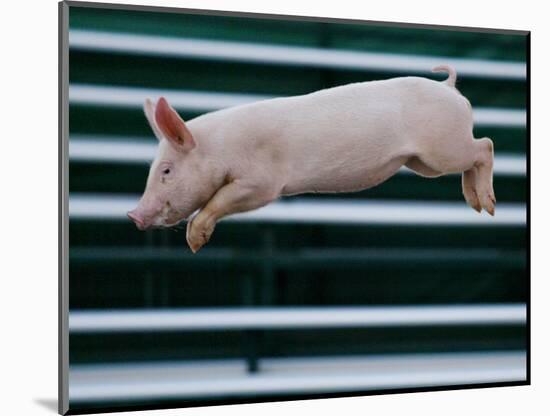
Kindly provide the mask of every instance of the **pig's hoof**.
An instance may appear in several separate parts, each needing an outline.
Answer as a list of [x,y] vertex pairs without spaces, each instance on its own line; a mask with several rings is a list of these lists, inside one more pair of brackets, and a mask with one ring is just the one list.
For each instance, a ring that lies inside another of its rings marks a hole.
[[209,240],[212,233],[214,229],[214,226],[208,226],[195,220],[188,224],[187,231],[187,242],[189,246],[193,253],[195,253],[206,244]]
[[486,211],[492,216],[494,216],[495,212],[496,199],[493,193],[488,193],[482,198],[481,199],[481,204],[483,208]]
[[466,201],[473,209],[479,213],[482,209],[482,207],[478,197],[474,190],[473,192],[466,194],[465,192],[464,195]]

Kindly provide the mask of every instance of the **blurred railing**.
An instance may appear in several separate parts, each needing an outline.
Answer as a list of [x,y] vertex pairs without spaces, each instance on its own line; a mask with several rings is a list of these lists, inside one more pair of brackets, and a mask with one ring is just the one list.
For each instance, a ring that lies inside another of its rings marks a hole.
[[[147,98],[163,96],[168,99],[174,108],[184,111],[207,112],[249,103],[276,97],[263,95],[228,93],[181,91],[154,89],[97,86],[73,84],[69,91],[69,100],[71,104],[108,106],[129,108],[133,107],[142,108],[143,104]],[[475,126],[522,127],[526,126],[526,114],[525,110],[509,109],[481,108],[473,110]]]
[[324,68],[372,71],[381,71],[430,74],[433,67],[446,63],[453,66],[462,76],[471,77],[515,79],[524,80],[526,76],[526,67],[525,63],[499,62],[471,58],[465,59],[443,56],[439,57],[413,55],[334,50],[320,48],[247,43],[245,42],[217,41],[198,39],[174,38],[158,36],[115,33],[81,30],[71,30],[69,41],[72,49],[109,52],[182,58],[203,59],[277,65],[285,65],[308,66]]
[[168,310],[125,310],[103,311],[72,311],[69,321],[69,329],[75,333],[84,332],[100,333],[105,332],[150,331],[180,331],[215,330],[285,329],[345,327],[433,326],[438,325],[501,325],[522,324],[526,322],[526,305],[471,305],[449,306],[367,307],[333,307],[313,308],[309,307],[245,308],[212,308]]
[[[76,403],[134,402],[276,394],[377,390],[394,388],[516,381],[526,378],[526,359],[523,341],[490,344],[484,352],[442,352],[344,357],[311,357],[271,358],[263,356],[260,335],[263,331],[346,328],[371,329],[390,327],[402,328],[461,327],[466,333],[476,327],[525,328],[526,304],[505,302],[436,305],[328,306],[272,306],[279,271],[337,271],[343,267],[391,269],[425,270],[425,276],[435,276],[445,269],[457,269],[467,274],[500,273],[504,277],[526,273],[526,249],[513,240],[508,248],[493,248],[486,240],[469,239],[467,248],[445,247],[302,247],[298,250],[279,247],[273,242],[276,229],[284,225],[306,225],[314,227],[355,226],[361,231],[378,226],[443,229],[454,238],[464,229],[479,230],[479,237],[495,231],[505,243],[511,232],[525,229],[528,209],[521,198],[499,200],[496,217],[476,213],[462,201],[432,201],[381,199],[355,200],[298,197],[273,203],[261,209],[227,218],[222,224],[263,224],[254,248],[210,247],[194,257],[180,246],[171,248],[169,243],[155,244],[148,233],[143,246],[72,245],[70,251],[71,267],[97,270],[106,265],[179,265],[178,274],[187,267],[219,265],[229,270],[246,265],[259,277],[255,283],[245,276],[244,299],[262,285],[261,302],[245,301],[239,307],[169,308],[148,302],[138,308],[117,310],[96,305],[92,310],[73,305],[70,315],[71,336],[117,336],[124,333],[205,332],[243,332],[242,359],[199,360],[171,362],[81,363],[71,364],[70,397]],[[431,68],[444,63],[453,65],[461,77],[523,84],[526,79],[526,63],[445,56],[431,56],[202,39],[70,29],[70,52],[132,57],[167,58],[189,62],[200,61],[343,71],[385,72],[391,74],[431,75]],[[167,97],[177,110],[198,114],[276,96],[262,92],[239,93],[197,89],[118,85],[103,74],[100,82],[72,80],[69,93],[71,109],[78,110],[93,108],[140,113],[145,98]],[[155,142],[127,133],[123,126],[115,133],[70,132],[70,168],[77,166],[146,166],[154,156]],[[69,203],[71,227],[102,224],[119,225],[137,202],[138,194],[86,192],[72,190]],[[511,131],[521,131],[513,137],[522,137],[526,124],[526,110],[508,106],[474,106],[475,129],[499,129],[503,134],[495,139],[496,149]],[[495,179],[522,184],[526,181],[527,165],[521,138],[513,143],[514,152],[495,152]],[[153,287],[153,276],[147,270],[146,285]],[[398,176],[413,176],[403,167]],[[77,275],[70,278],[78,286]],[[130,276],[127,285],[135,284]]]
[[[95,162],[99,162],[148,164],[152,162],[156,153],[157,143],[152,141],[146,141],[140,138],[128,137],[96,136],[80,135],[76,134],[71,136],[69,148],[69,156],[72,161]],[[526,161],[525,157],[513,154],[505,154],[501,153],[495,157],[493,171],[495,175],[512,175],[525,176],[526,172]],[[407,167],[402,167],[398,173],[412,173]]]
[[[334,200],[328,201],[311,199],[303,200],[298,198],[286,201],[278,201],[253,211],[232,215],[222,221],[255,221],[273,223],[283,222],[288,223],[367,224],[390,224],[401,225],[406,224],[429,225],[486,225],[490,226],[509,225],[521,226],[526,224],[526,210],[524,204],[504,203],[499,205],[498,216],[492,217],[485,214],[480,215],[463,203],[444,203],[377,201],[356,201]],[[139,200],[139,196],[110,195],[90,194],[71,194],[69,204],[69,214],[71,219],[97,219],[127,220],[126,213],[134,208]]]
[[523,351],[507,352],[447,354],[422,354],[394,356],[347,357],[332,358],[266,359],[263,363],[264,371],[249,378],[242,362],[233,360],[221,360],[197,363],[173,362],[126,365],[77,365],[71,370],[70,395],[72,402],[96,403],[139,402],[150,400],[171,400],[253,396],[260,394],[299,394],[347,392],[405,388],[450,386],[464,384],[505,382],[524,379],[526,357]]

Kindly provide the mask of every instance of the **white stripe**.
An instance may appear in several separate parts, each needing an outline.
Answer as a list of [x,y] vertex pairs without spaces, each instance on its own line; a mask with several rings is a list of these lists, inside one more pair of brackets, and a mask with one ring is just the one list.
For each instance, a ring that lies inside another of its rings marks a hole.
[[446,64],[452,65],[460,76],[472,76],[476,77],[514,79],[524,80],[526,76],[526,64],[521,62],[492,61],[486,60],[457,58],[442,56],[422,56],[418,55],[365,52],[309,47],[210,40],[154,36],[148,35],[122,34],[95,31],[71,30],[69,34],[69,42],[72,49],[126,53],[143,55],[176,57],[265,64],[319,67],[325,68],[372,71],[384,71],[425,74],[431,73],[431,69],[437,65]]
[[94,85],[71,84],[69,90],[69,99],[71,104],[102,105],[117,107],[127,107],[142,108],[145,98],[156,98],[163,96],[169,100],[171,105],[177,109],[184,111],[209,112],[225,108],[272,98],[274,96],[247,94],[202,92],[126,87],[113,87]]
[[527,168],[526,161],[526,157],[509,154],[503,154],[501,153],[495,156],[493,171],[497,175],[525,176]]
[[[375,224],[402,225],[481,225],[488,226],[511,225],[526,225],[526,208],[524,204],[508,203],[498,204],[494,218],[484,213],[477,213],[462,202],[426,202],[412,201],[402,202],[374,200],[368,201],[327,200],[310,198],[277,201],[257,210],[235,215],[221,221],[237,221],[299,223],[318,223],[371,225]],[[127,220],[126,213],[136,207],[139,197],[133,195],[77,193],[69,196],[69,219],[94,220],[106,219],[115,220]]]
[[[268,99],[275,98],[274,96],[251,94],[223,93],[190,91],[127,87],[116,87],[82,84],[71,84],[69,88],[69,99],[71,104],[141,108],[146,98],[154,99],[162,96],[168,99],[173,107],[182,111],[207,112]],[[474,120],[477,126],[522,127],[526,125],[526,111],[517,109],[481,108],[475,108],[474,113]]]
[[484,324],[497,325],[524,324],[526,319],[526,309],[524,304],[508,304],[502,305],[425,306],[353,307],[325,307],[319,308],[299,307],[225,308],[142,310],[80,311],[70,311],[69,316],[69,328],[72,333],[81,332],[173,331],[264,329],[317,328],[420,326],[451,325],[477,325]]
[[158,147],[158,143],[157,139],[145,140],[141,138],[98,136],[75,135],[71,135],[69,142],[69,155],[70,161],[101,162],[129,163],[148,164],[154,159]]
[[500,382],[522,381],[526,379],[526,355],[524,351],[502,352],[435,353],[427,354],[379,355],[356,357],[275,358],[261,360],[260,372],[251,375],[247,373],[244,361],[230,360],[107,365],[71,365],[70,371],[69,394],[71,402],[101,402],[121,400],[175,399],[238,396],[265,394],[289,394],[356,391]]
[[522,110],[512,109],[490,108],[476,108],[473,112],[475,126],[497,126],[520,127],[526,126],[526,112]]
[[[69,144],[69,156],[71,161],[129,163],[149,164],[154,158],[156,154],[157,142],[155,139],[147,140],[143,138],[100,136],[76,135],[72,135]],[[526,161],[524,157],[511,154],[500,154],[495,157],[494,173],[497,175],[512,175],[525,176],[526,172]],[[402,168],[400,173],[413,173],[408,168]]]

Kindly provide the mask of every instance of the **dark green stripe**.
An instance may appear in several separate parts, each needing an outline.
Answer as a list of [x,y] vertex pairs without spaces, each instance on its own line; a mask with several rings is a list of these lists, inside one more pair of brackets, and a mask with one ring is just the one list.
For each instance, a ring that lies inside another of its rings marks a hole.
[[106,10],[70,7],[70,28],[144,34],[163,36],[191,37],[263,43],[272,43],[307,46],[325,46],[325,47],[398,53],[469,57],[474,58],[512,60],[526,60],[526,37],[521,35],[501,35],[485,33],[460,32],[448,30],[414,29],[393,28],[369,24],[329,24],[314,22],[304,22],[236,17],[226,17],[116,10]]

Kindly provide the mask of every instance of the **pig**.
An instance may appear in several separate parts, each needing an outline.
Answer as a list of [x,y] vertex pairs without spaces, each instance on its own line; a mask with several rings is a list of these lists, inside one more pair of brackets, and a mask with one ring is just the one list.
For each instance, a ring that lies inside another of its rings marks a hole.
[[159,142],[157,155],[151,166],[144,193],[135,209],[127,214],[141,231],[153,226],[171,227],[188,218],[186,236],[190,249],[195,253],[208,242],[218,221],[226,216],[259,208],[283,196],[307,193],[356,192],[381,184],[405,166],[422,177],[432,178],[454,173],[462,173],[462,192],[467,203],[479,213],[483,209],[493,216],[496,202],[493,187],[493,142],[488,138],[474,139],[471,103],[455,88],[457,73],[450,65],[432,68],[432,72],[446,72],[448,76],[444,82],[412,76],[376,81],[355,83],[322,90],[305,95],[270,99],[211,112],[185,122],[163,97],[154,104],[149,98],[144,103],[145,116]]

